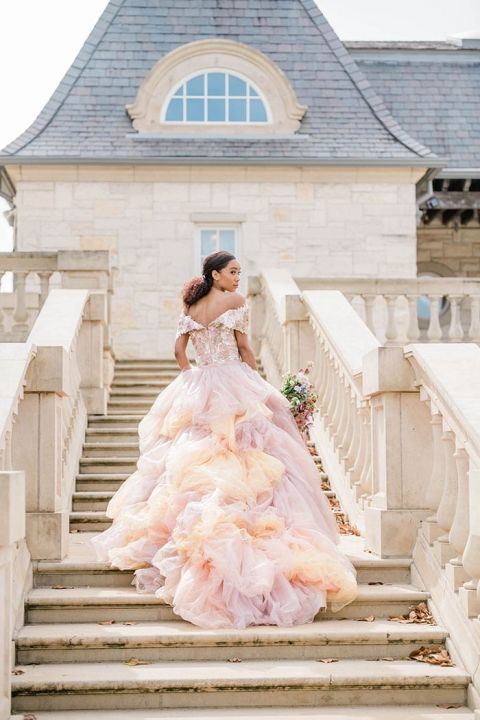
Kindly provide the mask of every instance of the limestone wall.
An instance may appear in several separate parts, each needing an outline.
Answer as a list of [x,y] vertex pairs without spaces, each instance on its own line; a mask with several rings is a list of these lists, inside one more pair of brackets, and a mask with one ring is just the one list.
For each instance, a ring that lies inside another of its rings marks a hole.
[[480,273],[480,227],[455,227],[433,226],[418,228],[418,256],[419,270],[431,270],[445,276],[478,277]]
[[260,267],[284,267],[297,276],[414,277],[416,270],[415,182],[422,171],[407,168],[275,168],[245,167],[227,168],[193,167],[37,167],[10,169],[17,185],[17,249],[112,249],[118,273],[112,311],[114,348],[118,357],[159,357],[172,354],[174,330],[180,308],[179,292],[185,280],[197,272],[195,234],[200,226],[219,225],[237,227],[244,285],[248,274],[257,274]]

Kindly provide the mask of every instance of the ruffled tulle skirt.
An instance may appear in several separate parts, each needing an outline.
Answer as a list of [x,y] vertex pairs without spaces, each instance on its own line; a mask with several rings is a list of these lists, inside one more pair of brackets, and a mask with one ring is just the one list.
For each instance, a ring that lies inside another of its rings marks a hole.
[[336,521],[320,486],[318,470],[297,428],[287,399],[244,361],[236,360],[193,368],[181,373],[163,390],[139,424],[140,455],[136,470],[111,498],[106,513],[114,521],[108,529],[90,539],[97,557],[119,569],[135,569],[133,583],[138,592],[149,592],[172,606],[176,614],[197,625],[211,628],[228,627],[242,628],[252,624],[273,624],[283,626],[311,622],[318,611],[330,602],[334,612],[353,600],[357,591],[354,567],[339,550]]

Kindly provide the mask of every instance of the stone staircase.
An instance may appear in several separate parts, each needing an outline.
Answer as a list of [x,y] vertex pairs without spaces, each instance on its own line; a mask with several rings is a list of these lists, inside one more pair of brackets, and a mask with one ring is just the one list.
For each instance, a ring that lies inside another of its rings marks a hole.
[[[138,594],[131,585],[132,572],[115,570],[93,559],[86,540],[109,525],[104,509],[113,493],[135,468],[138,455],[137,424],[164,386],[179,372],[174,361],[117,361],[107,416],[90,416],[73,502],[69,553],[63,561],[40,561],[34,564],[34,587],[26,599],[26,623],[16,638],[16,669],[13,679],[13,710],[19,718],[88,720],[107,718],[126,720],[220,719],[335,718],[442,718],[447,715],[470,720],[475,716],[466,708],[468,677],[461,667],[431,665],[408,659],[413,650],[434,645],[451,650],[446,630],[436,624],[402,623],[388,619],[409,613],[410,608],[428,600],[428,595],[410,584],[410,559],[384,560],[364,551],[362,537],[342,535],[342,548],[352,559],[358,572],[359,590],[357,600],[338,613],[321,612],[314,623],[290,628],[263,626],[240,630],[209,630],[196,627],[175,616],[171,608],[151,595]],[[319,479],[335,507],[335,500],[318,458]]]

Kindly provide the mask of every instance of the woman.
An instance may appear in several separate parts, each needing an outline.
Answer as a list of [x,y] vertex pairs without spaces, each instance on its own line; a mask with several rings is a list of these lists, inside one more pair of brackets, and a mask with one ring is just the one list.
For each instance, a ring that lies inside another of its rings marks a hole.
[[[182,371],[158,397],[139,425],[140,455],[136,469],[110,500],[106,514],[114,520],[110,528],[91,539],[98,558],[120,569],[135,569],[133,583],[139,592],[154,592],[157,597],[172,605],[175,613],[198,626],[243,628],[254,623],[287,626],[311,621],[329,598],[335,611],[351,601],[356,595],[355,571],[349,560],[337,549],[338,535],[334,517],[320,486],[317,468],[292,417],[288,400],[257,373],[254,355],[247,339],[248,311],[244,298],[237,291],[241,269],[236,257],[221,250],[204,258],[203,276],[190,280],[183,289],[184,308],[176,333],[175,356]],[[197,366],[191,367],[185,351],[190,338],[194,347]]]

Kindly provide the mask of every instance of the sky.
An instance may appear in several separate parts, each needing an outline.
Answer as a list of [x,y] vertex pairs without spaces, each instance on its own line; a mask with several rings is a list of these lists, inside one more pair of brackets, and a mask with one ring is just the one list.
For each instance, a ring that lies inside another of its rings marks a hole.
[[[5,4],[0,14],[0,96],[4,102],[3,111],[0,115],[0,149],[14,139],[33,122],[72,63],[95,22],[107,4],[106,0],[16,0]],[[315,0],[339,37],[344,40],[444,40],[449,36],[480,30],[480,0],[359,0]],[[0,248],[4,248],[11,234],[0,214]],[[0,212],[5,208],[0,198]]]

